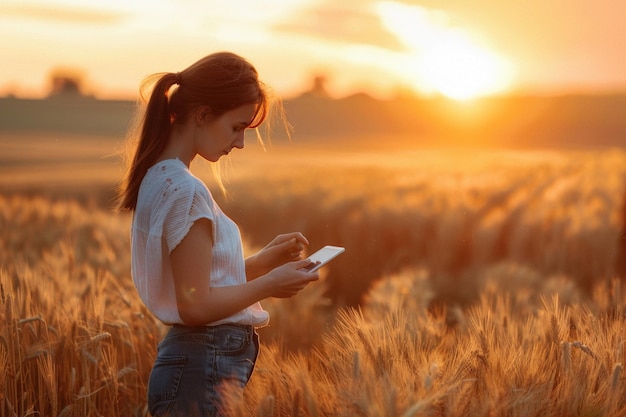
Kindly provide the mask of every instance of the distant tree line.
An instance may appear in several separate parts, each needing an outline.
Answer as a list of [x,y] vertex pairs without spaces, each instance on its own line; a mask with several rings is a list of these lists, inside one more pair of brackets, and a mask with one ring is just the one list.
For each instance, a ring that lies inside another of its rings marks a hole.
[[84,80],[82,75],[77,71],[63,69],[59,69],[51,72],[49,79],[50,90],[48,96],[49,98],[60,97],[79,97],[86,96],[84,89]]

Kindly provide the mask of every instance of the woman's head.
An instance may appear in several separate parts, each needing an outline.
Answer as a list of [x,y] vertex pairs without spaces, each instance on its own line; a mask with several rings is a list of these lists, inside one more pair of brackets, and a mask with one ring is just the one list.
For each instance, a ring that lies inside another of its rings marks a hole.
[[259,80],[257,71],[246,59],[229,52],[220,52],[206,56],[179,73],[164,73],[156,74],[145,79],[141,87],[141,96],[145,99],[145,91],[152,86],[143,117],[139,121],[139,130],[138,141],[124,182],[120,188],[119,196],[121,209],[135,210],[140,185],[145,173],[158,159],[167,145],[174,125],[183,124],[199,111],[208,109],[212,117],[219,117],[228,112],[246,105],[255,105],[255,112],[248,128],[256,128],[267,118],[270,107],[270,98],[265,85]]
[[208,106],[213,116],[217,117],[231,110],[247,104],[257,104],[257,111],[250,128],[254,128],[261,124],[267,115],[268,101],[267,94],[264,86],[259,80],[257,71],[250,63],[243,58],[235,54],[227,52],[220,52],[205,57],[179,73],[175,74],[173,82],[178,84],[171,93],[169,99],[169,105],[170,115],[173,121],[183,123],[196,111],[203,106]]

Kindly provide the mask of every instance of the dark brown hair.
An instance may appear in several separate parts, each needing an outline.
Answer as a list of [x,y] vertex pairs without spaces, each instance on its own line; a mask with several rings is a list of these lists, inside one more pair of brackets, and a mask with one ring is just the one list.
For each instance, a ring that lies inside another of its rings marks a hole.
[[140,185],[147,171],[157,160],[166,147],[173,125],[177,123],[184,123],[201,106],[208,106],[213,116],[218,116],[247,104],[257,104],[257,111],[249,128],[257,128],[266,118],[270,106],[267,89],[259,79],[256,69],[245,59],[235,54],[227,52],[220,52],[206,56],[179,73],[165,73],[155,74],[146,78],[141,84],[141,99],[145,102],[145,91],[154,83],[143,117],[139,119],[137,143],[125,178],[119,190],[118,196],[119,200],[118,207],[122,210],[135,210]]

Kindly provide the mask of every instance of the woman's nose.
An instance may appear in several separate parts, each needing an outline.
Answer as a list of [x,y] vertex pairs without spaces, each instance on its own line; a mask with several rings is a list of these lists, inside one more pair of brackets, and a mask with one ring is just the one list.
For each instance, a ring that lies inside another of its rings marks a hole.
[[244,134],[242,133],[238,135],[233,145],[235,148],[242,149],[244,148]]

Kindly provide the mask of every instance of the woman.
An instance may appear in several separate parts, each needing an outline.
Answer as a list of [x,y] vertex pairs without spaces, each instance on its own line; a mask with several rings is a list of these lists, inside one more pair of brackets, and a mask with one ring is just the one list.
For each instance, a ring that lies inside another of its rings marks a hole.
[[251,375],[258,352],[258,336],[255,329],[268,323],[268,313],[261,308],[259,301],[269,297],[291,297],[320,276],[300,270],[309,263],[300,256],[308,241],[300,232],[281,234],[254,256],[244,259],[239,228],[220,209],[206,186],[190,172],[189,167],[196,155],[214,163],[235,148],[244,148],[244,130],[258,127],[267,116],[271,103],[254,67],[244,59],[232,53],[216,53],[203,58],[180,73],[158,74],[144,81],[144,85],[156,79],[141,125],[139,140],[125,181],[120,192],[120,207],[133,212],[132,235],[132,277],[141,299],[157,318],[171,327],[159,345],[157,357],[148,383],[148,405],[152,416],[214,416],[220,413],[219,385],[226,382],[243,388]]

